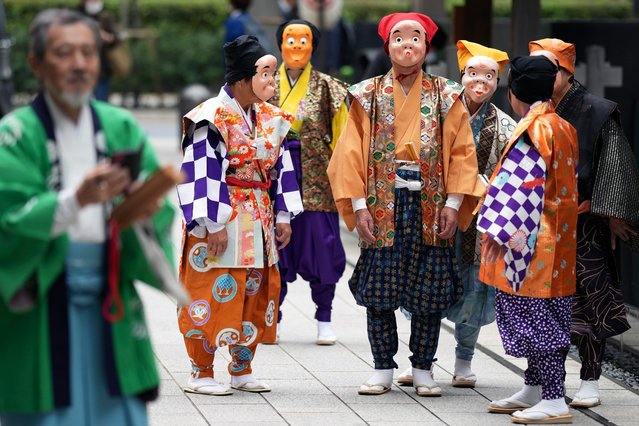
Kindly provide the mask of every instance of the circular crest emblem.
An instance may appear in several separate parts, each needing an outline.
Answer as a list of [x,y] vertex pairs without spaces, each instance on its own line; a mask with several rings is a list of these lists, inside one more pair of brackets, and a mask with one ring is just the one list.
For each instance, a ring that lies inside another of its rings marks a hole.
[[233,360],[230,364],[231,371],[236,372],[240,372],[248,368],[252,359],[253,355],[252,351],[248,347],[242,346],[237,346],[231,349],[230,354]]
[[242,337],[238,344],[242,345],[249,346],[256,340],[258,333],[257,327],[253,323],[249,321],[242,321]]
[[223,347],[228,345],[232,345],[238,343],[240,336],[240,332],[233,328],[225,328],[220,331],[216,337],[216,347]]
[[237,291],[237,283],[233,277],[229,274],[225,274],[220,276],[216,279],[212,290],[214,298],[220,303],[224,303],[232,299],[236,295]]
[[275,304],[273,300],[270,300],[267,307],[265,315],[265,321],[267,326],[272,326],[274,322],[275,314]]
[[189,315],[196,326],[200,326],[204,324],[209,320],[210,316],[210,308],[209,303],[205,300],[201,299],[193,302],[189,307]]
[[246,281],[245,294],[248,295],[253,295],[258,292],[261,285],[262,278],[262,274],[257,270],[253,269],[249,274]]
[[213,268],[214,265],[208,259],[208,254],[206,249],[207,243],[196,243],[191,249],[189,253],[188,260],[190,265],[195,271],[200,272],[205,272]]
[[208,339],[204,339],[203,342],[203,347],[206,352],[212,354],[214,354],[216,349],[218,349],[214,346],[211,346],[209,343]]
[[187,332],[185,336],[188,338],[197,339],[203,339],[204,337],[204,335],[202,331],[201,330],[193,329]]

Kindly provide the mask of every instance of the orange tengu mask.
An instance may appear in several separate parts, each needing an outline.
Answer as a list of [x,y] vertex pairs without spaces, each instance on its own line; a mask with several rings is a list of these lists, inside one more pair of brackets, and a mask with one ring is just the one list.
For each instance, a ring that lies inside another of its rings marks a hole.
[[303,24],[289,24],[284,30],[282,36],[281,50],[282,54],[282,58],[288,68],[304,68],[310,61],[313,49],[313,36],[311,28]]

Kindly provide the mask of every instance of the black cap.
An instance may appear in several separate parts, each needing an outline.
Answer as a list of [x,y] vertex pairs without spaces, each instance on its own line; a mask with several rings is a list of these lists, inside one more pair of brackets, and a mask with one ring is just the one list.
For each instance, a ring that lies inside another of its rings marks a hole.
[[508,78],[508,86],[516,97],[523,102],[530,104],[540,100],[550,99],[553,93],[553,89],[558,68],[557,66],[544,56],[519,56],[514,58],[510,62],[510,70]]
[[249,77],[253,77],[256,73],[256,68],[255,63],[262,57],[269,53],[261,46],[256,37],[249,35],[241,35],[232,41],[224,44],[223,48],[225,60],[225,73],[224,78],[226,82],[231,84]]

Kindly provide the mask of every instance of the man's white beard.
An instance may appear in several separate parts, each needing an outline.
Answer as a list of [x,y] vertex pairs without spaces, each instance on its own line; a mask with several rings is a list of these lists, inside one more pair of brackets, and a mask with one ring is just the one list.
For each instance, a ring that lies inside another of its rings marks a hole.
[[78,93],[60,92],[60,100],[68,106],[72,108],[79,108],[87,104],[92,94],[91,92]]

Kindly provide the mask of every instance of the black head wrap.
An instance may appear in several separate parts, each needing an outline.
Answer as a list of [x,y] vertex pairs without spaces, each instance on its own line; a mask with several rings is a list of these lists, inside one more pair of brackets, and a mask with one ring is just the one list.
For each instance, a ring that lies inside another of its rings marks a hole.
[[312,44],[313,52],[315,51],[319,43],[321,36],[321,34],[317,27],[310,22],[306,20],[298,19],[292,19],[281,24],[278,28],[276,32],[276,38],[278,42],[278,46],[281,52],[281,47],[283,40],[283,34],[286,27],[292,24],[300,24],[308,26],[311,30],[312,34]]
[[508,86],[516,97],[523,102],[530,104],[540,100],[550,99],[552,97],[555,78],[559,68],[544,56],[520,56],[513,58],[510,62],[510,72],[508,78]]
[[223,48],[225,60],[225,73],[224,78],[227,83],[234,83],[243,79],[253,77],[256,73],[256,68],[255,63],[262,57],[269,53],[259,44],[257,37],[247,35],[243,35],[230,42],[224,44]]

